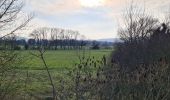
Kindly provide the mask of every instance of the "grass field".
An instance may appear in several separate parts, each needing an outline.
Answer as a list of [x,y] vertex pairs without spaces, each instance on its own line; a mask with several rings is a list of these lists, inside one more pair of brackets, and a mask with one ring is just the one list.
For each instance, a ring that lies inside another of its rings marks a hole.
[[[27,86],[22,88],[20,88],[28,93],[31,93],[42,96],[47,96],[51,94],[51,88],[46,70],[44,70],[44,66],[41,60],[32,55],[31,54],[30,52],[37,54],[39,52],[35,51],[20,51],[20,53],[23,57],[23,59],[27,61],[23,62],[22,66],[19,68],[23,69],[19,71],[18,76],[20,76],[21,79],[18,80],[24,80],[21,82],[27,82]],[[59,85],[59,80],[66,80],[68,81],[72,79],[73,78],[68,75],[67,74],[74,68],[75,68],[74,64],[79,62],[78,55],[82,56],[83,55],[83,51],[65,50],[59,50],[55,51],[46,51],[45,55],[45,59],[49,68],[50,68],[50,72],[53,78],[53,80],[56,86],[57,90],[62,86]],[[87,51],[84,53],[85,57],[86,57],[90,56],[95,58],[96,59],[101,59],[104,55],[106,56],[110,54],[111,52],[111,50],[90,50],[92,51]],[[24,84],[26,83],[21,83]]]
[[[85,54],[83,51],[69,50],[59,50],[55,51],[46,51],[45,54],[45,59],[49,68],[52,69],[69,69],[73,67],[75,63],[78,63],[79,61],[79,56],[81,56],[81,58],[84,54],[86,56],[84,57],[89,57],[89,56],[93,57],[94,55],[95,59],[99,59],[103,57],[105,54],[106,56],[110,54],[111,50],[95,50],[85,51]],[[22,50],[21,55],[23,55],[26,62],[25,61],[22,65],[22,68],[33,69],[44,69],[42,61],[38,58],[30,54],[33,53],[38,54],[38,52],[36,51],[23,51]]]

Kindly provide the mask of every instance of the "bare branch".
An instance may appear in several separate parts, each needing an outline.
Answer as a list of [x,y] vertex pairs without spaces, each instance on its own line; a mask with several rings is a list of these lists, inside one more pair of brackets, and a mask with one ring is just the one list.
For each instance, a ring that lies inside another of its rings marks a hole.
[[17,31],[21,29],[27,25],[33,18],[33,16],[29,16],[31,17],[27,17],[29,18],[22,24],[13,30],[9,33],[1,37],[0,38],[1,39],[2,39],[10,35],[15,33]]

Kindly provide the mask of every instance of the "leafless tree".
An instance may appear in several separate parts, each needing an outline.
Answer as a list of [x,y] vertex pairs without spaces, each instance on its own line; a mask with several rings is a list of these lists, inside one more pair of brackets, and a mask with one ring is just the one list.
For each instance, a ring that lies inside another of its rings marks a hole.
[[52,28],[51,29],[50,35],[52,36],[50,36],[51,40],[50,39],[51,43],[52,49],[54,45],[55,49],[55,51],[58,47],[58,42],[57,44],[58,40],[59,30],[60,29]]
[[[27,16],[22,15],[22,11],[21,11],[24,5],[24,4],[22,0],[1,0],[0,3],[0,28],[1,32],[4,32],[2,31],[7,30],[7,33],[3,34],[1,33],[1,35],[0,39],[6,38],[5,37],[15,33],[17,31],[23,28],[32,20],[33,16],[34,15],[25,15]],[[24,19],[20,18],[24,16]]]
[[[76,30],[73,34],[73,37],[75,41],[76,40],[77,40],[79,35],[81,34],[77,31]],[[77,49],[77,43],[78,42],[74,41],[74,45],[74,49]]]
[[[84,43],[85,36],[84,36],[78,33],[80,32],[68,29],[54,28],[44,27],[40,27],[42,28],[36,29],[34,30],[36,31],[40,29],[44,29],[46,30],[46,34],[48,34],[46,40],[45,38],[46,44],[47,45],[43,45],[47,48],[50,49],[55,49],[55,50],[59,48],[62,49],[77,49],[82,47]],[[35,45],[34,48],[36,47]]]
[[136,6],[133,2],[126,10],[123,16],[124,20],[124,27],[119,29],[118,34],[122,40],[124,40],[126,42],[131,42],[135,41],[142,40],[148,37],[152,34],[152,29],[158,24],[158,20],[154,18],[146,13],[145,9],[136,8],[137,4]]

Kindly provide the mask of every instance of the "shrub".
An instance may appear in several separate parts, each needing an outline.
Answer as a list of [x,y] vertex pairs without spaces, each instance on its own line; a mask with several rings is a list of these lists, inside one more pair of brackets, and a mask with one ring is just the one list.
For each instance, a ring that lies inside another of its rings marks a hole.
[[77,64],[77,69],[74,70],[74,74],[73,79],[75,83],[73,86],[74,86],[74,92],[77,99],[94,100],[92,99],[103,100],[109,100],[113,99],[118,100],[160,100],[165,99],[163,100],[168,100],[170,99],[169,90],[170,83],[169,78],[169,65],[162,61],[160,62],[155,62],[154,64],[148,65],[141,65],[133,71],[132,72],[128,72],[120,67],[118,64],[110,64],[105,61],[105,57],[100,61],[99,61],[91,59],[87,59],[83,60],[80,64]]
[[16,46],[15,45],[14,50],[21,50],[21,47],[20,46]]

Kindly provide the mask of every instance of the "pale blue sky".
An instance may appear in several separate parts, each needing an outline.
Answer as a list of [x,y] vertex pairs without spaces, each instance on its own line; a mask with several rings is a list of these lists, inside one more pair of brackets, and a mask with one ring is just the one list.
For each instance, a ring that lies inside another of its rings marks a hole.
[[[35,27],[33,28],[46,26],[49,27],[54,27],[68,29],[76,30],[83,34],[89,39],[111,38],[117,37],[117,29],[121,22],[122,25],[121,19],[123,11],[129,2],[127,0],[79,0],[26,0],[26,6],[24,7],[24,11],[29,13],[30,12],[34,12],[36,16],[35,17],[33,21],[30,23]],[[147,10],[156,15],[156,17],[162,17],[166,12],[169,7],[170,3],[170,0],[137,0],[139,1],[135,0],[134,1],[141,5],[144,5],[147,9]]]

